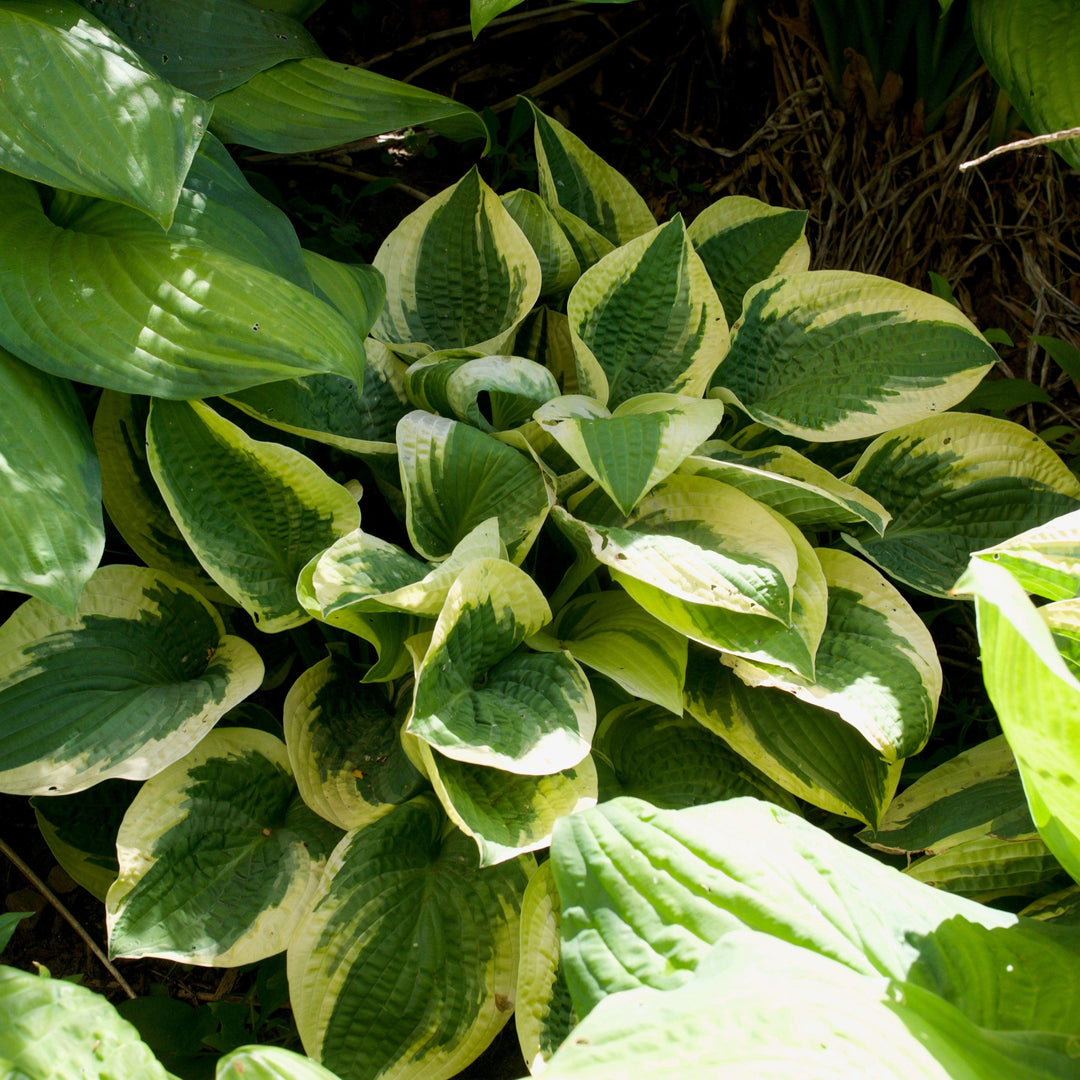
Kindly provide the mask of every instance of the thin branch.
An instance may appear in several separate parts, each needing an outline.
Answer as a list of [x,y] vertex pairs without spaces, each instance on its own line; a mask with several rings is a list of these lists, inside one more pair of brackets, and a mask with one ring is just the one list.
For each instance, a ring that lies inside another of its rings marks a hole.
[[1022,149],[1064,141],[1080,137],[1080,126],[1024,139],[999,146],[979,157],[963,162],[958,166],[961,171],[974,167],[1002,154],[1016,150]]
[[81,924],[52,891],[1,837],[0,850],[19,870],[31,883],[35,888],[73,928],[108,971],[129,999],[135,999],[137,995],[122,975]]
[[[337,164],[333,162],[318,159],[296,158],[289,163],[293,166],[299,166],[314,167],[359,179],[368,182],[374,182],[390,178],[380,177],[362,170]],[[423,202],[427,201],[431,196],[416,188],[401,182],[394,181],[390,187]]]

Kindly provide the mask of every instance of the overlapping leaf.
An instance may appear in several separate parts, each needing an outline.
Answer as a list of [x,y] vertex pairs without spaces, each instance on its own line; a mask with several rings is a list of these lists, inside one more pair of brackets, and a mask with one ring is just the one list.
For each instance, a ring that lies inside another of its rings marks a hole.
[[108,778],[146,779],[187,753],[225,712],[260,686],[264,668],[255,650],[244,640],[226,635],[220,616],[197,592],[163,572],[133,566],[111,565],[98,570],[84,589],[75,616],[64,616],[42,600],[30,599],[0,628],[0,790],[21,794],[64,794],[79,791]]
[[570,288],[580,275],[581,269],[569,239],[550,209],[538,195],[525,189],[517,189],[500,196],[501,201],[527,238],[540,262],[542,273],[541,296],[564,292]]
[[310,558],[359,525],[359,511],[351,494],[300,453],[278,444],[256,441],[202,403],[154,401],[146,430],[150,468],[177,525],[206,571],[223,590],[246,609],[265,632],[276,632],[299,624],[309,617],[296,598],[296,580]]
[[1054,601],[1070,599],[1080,594],[1080,509],[1061,516],[986,549],[974,553],[976,557],[1002,565],[1029,592]]
[[340,832],[307,809],[296,793],[285,745],[272,735],[250,728],[215,729],[188,755],[145,783],[125,815],[116,840],[121,872],[106,897],[106,917],[111,955],[126,957],[155,956],[214,966],[234,966],[263,959],[286,949]]
[[866,531],[845,539],[893,577],[924,592],[944,597],[964,570],[971,553],[1003,541],[1017,533],[1074,510],[1080,502],[1080,483],[1051,449],[1031,431],[1010,422],[985,416],[950,414],[921,421],[883,435],[866,449],[847,480],[883,503],[894,516],[881,538]]
[[807,271],[770,278],[748,290],[727,357],[712,382],[721,396],[736,402],[760,423],[811,442],[843,440],[873,436],[949,408],[963,400],[997,360],[997,354],[964,315],[948,302],[884,278],[844,271]]
[[237,1048],[219,1059],[216,1066],[215,1080],[340,1080],[337,1076],[306,1056],[283,1048],[271,1045],[250,1045]]

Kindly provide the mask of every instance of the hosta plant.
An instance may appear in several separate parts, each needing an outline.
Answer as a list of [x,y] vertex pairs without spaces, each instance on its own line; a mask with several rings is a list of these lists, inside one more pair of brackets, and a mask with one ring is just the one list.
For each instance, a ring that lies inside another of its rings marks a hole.
[[[240,965],[286,950],[292,1007],[306,1051],[341,1078],[450,1077],[479,1054],[516,1010],[526,1060],[541,1064],[583,1009],[580,984],[560,982],[551,869],[537,866],[555,834],[593,805],[627,795],[673,811],[742,795],[769,800],[789,823],[804,802],[882,835],[903,764],[930,738],[942,681],[933,641],[909,597],[946,598],[972,553],[1080,507],[1080,485],[1043,443],[1013,423],[951,411],[990,369],[996,355],[967,318],[948,302],[887,280],[809,266],[804,214],[736,196],[659,226],[629,183],[553,119],[535,111],[539,191],[494,192],[475,169],[398,224],[369,266],[343,265],[301,249],[286,219],[257,196],[204,126],[207,103],[173,86],[102,24],[68,6],[0,4],[28,51],[59,39],[73,80],[87,55],[110,77],[119,63],[145,107],[135,117],[112,98],[71,137],[86,141],[83,173],[42,139],[1,137],[0,364],[5,393],[3,508],[12,542],[0,557],[4,585],[31,595],[0,629],[0,791],[29,795],[58,857],[105,900],[112,955]],[[257,101],[315,70],[279,57],[243,91],[200,84],[231,140],[272,117]],[[115,132],[174,148],[163,179],[115,171]],[[102,505],[130,553],[102,561]],[[3,38],[0,59],[16,67],[20,53]],[[121,11],[109,25],[142,39]]]

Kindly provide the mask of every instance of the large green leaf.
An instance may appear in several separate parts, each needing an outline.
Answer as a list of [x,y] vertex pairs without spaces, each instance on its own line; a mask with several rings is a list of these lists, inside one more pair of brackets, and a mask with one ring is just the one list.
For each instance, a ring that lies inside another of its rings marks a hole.
[[870,437],[952,407],[964,398],[997,360],[997,354],[954,304],[887,279],[844,271],[804,271],[768,279],[748,290],[740,319],[733,329],[731,348],[713,381],[717,394],[743,407],[754,419],[784,433],[814,442]]
[[333,654],[304,672],[291,687],[284,703],[284,735],[291,765],[302,799],[318,815],[346,830],[365,825],[389,812],[392,806],[410,799],[426,784],[405,754],[399,735],[402,720],[386,686],[361,683],[361,670],[347,658]]
[[0,425],[4,432],[0,473],[0,528],[5,538],[0,557],[0,589],[24,592],[47,601],[72,616],[80,594],[102,557],[105,539],[101,508],[101,474],[87,423],[72,387],[67,383],[28,366],[0,348]]
[[728,323],[732,324],[740,317],[743,297],[750,287],[770,276],[808,270],[810,251],[805,236],[807,212],[776,207],[747,196],[727,196],[710,205],[695,218],[687,232],[704,263],[723,306]]
[[538,300],[542,278],[541,265],[522,231],[474,167],[461,181],[439,193],[401,221],[379,248],[374,263],[387,280],[386,304],[373,328],[372,335],[410,355],[420,356],[432,350],[471,348],[496,352]]
[[[627,180],[562,125],[533,106],[535,124],[534,145],[539,168],[540,194],[551,208],[558,207],[579,219],[616,247],[654,229],[655,221],[644,200]],[[594,260],[580,263],[584,267]]]
[[882,436],[867,447],[847,480],[882,502],[894,517],[881,537],[866,529],[845,539],[896,579],[931,595],[945,596],[966,567],[970,554],[1077,508],[1080,503],[1080,484],[1058,456],[1032,432],[1009,421],[977,415],[948,414],[914,423]]
[[292,18],[254,6],[245,0],[187,0],[182,6],[169,0],[141,0],[136,7],[123,0],[86,0],[86,6],[142,56],[149,66],[174,85],[206,99],[240,85],[261,72],[284,61],[322,54],[310,34]]
[[181,532],[207,572],[223,590],[246,609],[263,631],[274,632],[292,627],[310,618],[295,596],[299,572],[313,556],[359,525],[359,511],[352,495],[299,452],[274,443],[258,442],[202,403],[154,401],[147,425],[148,460],[156,482]]
[[518,947],[518,914],[524,889],[535,864],[529,856],[479,870],[475,844],[459,830],[444,830],[445,819],[434,797],[422,796],[395,809],[371,825],[348,833],[332,853],[320,888],[289,949],[288,966],[291,1001],[305,1050],[346,1080],[399,1080],[420,1076],[440,1080],[451,1077],[483,1051],[513,1011]]
[[8,966],[0,966],[0,1073],[8,1080],[51,1080],[62,1077],[83,1077],[103,1080],[170,1080],[169,1075],[139,1036],[137,1029],[122,1017],[104,997],[70,980],[49,978],[46,971],[34,975]]
[[195,591],[166,573],[133,566],[109,565],[98,570],[84,588],[75,616],[64,616],[40,599],[27,600],[0,629],[0,790],[21,794],[64,794],[79,791],[108,778],[146,779],[187,753],[225,712],[260,686],[264,668],[255,650],[239,637],[227,636],[218,613]]
[[11,0],[0,7],[0,83],[4,88],[0,109],[0,169],[62,189],[126,203],[150,215],[165,229],[170,224],[183,181],[213,108],[162,80],[133,51],[72,0],[57,0],[48,4]]
[[243,727],[214,730],[183,758],[145,783],[126,813],[117,838],[120,872],[106,899],[110,954],[122,957],[154,956],[213,966],[233,966],[254,962],[284,950],[306,909],[327,858],[341,833],[309,810],[297,796],[284,743],[265,732]]
[[687,236],[681,216],[623,245],[584,272],[572,289],[567,309],[580,389],[613,408],[638,395],[655,392],[683,393],[691,397],[700,397],[728,349],[729,333],[723,310],[704,265]]
[[311,57],[288,61],[253,76],[242,85],[218,95],[213,102],[213,130],[220,139],[275,153],[294,154],[324,149],[400,129],[425,126],[458,140],[488,139],[488,132],[479,114],[458,102],[357,66]]
[[406,524],[412,545],[425,559],[443,560],[466,535],[489,518],[498,517],[500,535],[511,561],[521,563],[546,519],[553,496],[538,465],[529,457],[466,424],[417,410],[406,415],[397,426],[397,442],[401,477],[406,503]]
[[590,409],[590,415],[581,416],[573,406],[576,399],[556,399],[537,410],[536,419],[578,465],[599,484],[624,514],[630,514],[642,496],[671,473],[712,434],[723,418],[723,406],[720,402],[695,399],[676,394],[652,393],[624,400],[611,414]]
[[208,396],[315,371],[331,371],[358,379],[363,367],[362,340],[333,308],[281,276],[196,241],[144,235],[103,235],[62,228],[48,220],[33,185],[4,173],[0,181],[0,343],[22,359],[54,374],[127,392],[175,398]]
[[1066,600],[1080,595],[1080,509],[1052,520],[981,551],[975,552],[976,557],[997,563],[1008,569],[1013,576],[1027,591],[1051,600]]
[[[972,25],[979,50],[991,73],[1022,117],[1036,134],[1051,133],[1080,126],[1080,111],[1075,92],[1080,82],[1080,12],[1071,0],[1029,0],[1020,6],[1005,0],[975,0],[972,5]],[[1053,147],[1074,168],[1080,168],[1080,139],[1054,142]]]
[[1034,821],[1045,843],[1075,879],[1080,880],[1080,798],[1077,794],[1076,776],[1080,774],[1080,738],[1077,731],[1080,715],[1080,683],[1059,652],[1049,626],[1007,570],[990,562],[975,558],[955,588],[961,593],[975,595],[984,680],[1005,734],[1016,757]]
[[456,760],[532,776],[551,774],[577,765],[588,753],[596,721],[593,695],[584,673],[567,652],[536,653],[519,646],[552,617],[542,592],[525,572],[505,561],[487,558],[470,562],[453,583],[417,674],[414,701],[407,730]]

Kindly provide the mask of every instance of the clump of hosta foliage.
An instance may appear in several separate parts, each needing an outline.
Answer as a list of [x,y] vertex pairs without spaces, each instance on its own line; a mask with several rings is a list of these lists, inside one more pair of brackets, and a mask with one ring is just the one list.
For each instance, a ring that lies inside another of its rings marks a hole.
[[[711,986],[669,1003],[676,1026],[742,1004],[767,1025],[775,980],[792,977],[812,1010],[904,981],[912,1014],[877,1010],[883,1033],[864,1039],[907,1077],[1007,1024],[968,1012],[917,967],[920,937],[952,917],[988,935],[1017,920],[908,880],[918,876],[974,898],[1039,887],[1061,870],[1036,834],[1008,748],[998,746],[890,807],[904,765],[930,738],[942,682],[934,642],[906,596],[947,597],[972,553],[1080,507],[1080,484],[1038,438],[1014,423],[953,411],[996,361],[994,351],[955,306],[895,282],[842,271],[810,271],[804,214],[736,196],[659,226],[629,183],[550,117],[534,115],[539,191],[493,192],[475,169],[398,224],[370,267],[343,265],[301,249],[286,218],[254,193],[204,124],[223,113],[223,137],[253,142],[237,114],[269,123],[261,104],[316,61],[286,60],[205,101],[164,82],[135,52],[73,5],[0,4],[0,60],[54,56],[69,79],[116,78],[145,104],[137,120],[105,93],[106,110],[51,141],[0,128],[0,351],[4,586],[32,595],[0,629],[0,791],[32,795],[45,837],[74,876],[105,900],[112,955],[238,966],[287,950],[291,1003],[306,1051],[343,1078],[450,1077],[477,1056],[515,1012],[525,1059],[539,1068],[591,1007],[618,990],[667,991],[707,976]],[[867,842],[890,851],[954,851],[946,869],[915,862],[907,880],[799,820],[800,801],[863,825]],[[990,774],[1003,801],[942,822],[939,803]],[[996,1033],[987,1068],[1029,1060],[1030,1045]],[[102,505],[132,554],[103,558]],[[850,927],[856,896],[882,901],[866,928]],[[114,128],[143,144],[116,170]],[[930,1019],[938,1034],[904,1044],[898,1028]],[[571,1058],[559,1076],[603,1075]],[[12,110],[43,116],[41,103],[16,96]],[[767,966],[772,984],[745,982]]]

